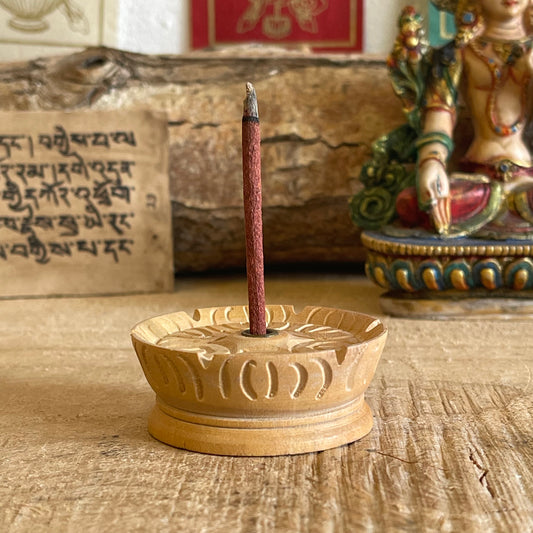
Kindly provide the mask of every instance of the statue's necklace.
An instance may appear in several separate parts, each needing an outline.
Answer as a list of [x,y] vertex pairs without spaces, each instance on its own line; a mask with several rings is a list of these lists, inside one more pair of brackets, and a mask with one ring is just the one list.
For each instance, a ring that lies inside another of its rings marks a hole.
[[[492,83],[489,95],[487,99],[486,112],[491,129],[499,136],[508,136],[518,132],[525,124],[527,97],[527,89],[529,78],[528,73],[521,82],[522,87],[521,98],[521,110],[520,115],[514,123],[509,125],[502,124],[497,118],[497,95],[507,80],[512,68],[518,60],[531,50],[533,41],[531,38],[521,41],[499,41],[483,38],[470,41],[470,47],[477,57],[485,63],[491,73]],[[492,49],[501,62],[496,62],[494,58],[487,56],[483,51],[490,42]]]

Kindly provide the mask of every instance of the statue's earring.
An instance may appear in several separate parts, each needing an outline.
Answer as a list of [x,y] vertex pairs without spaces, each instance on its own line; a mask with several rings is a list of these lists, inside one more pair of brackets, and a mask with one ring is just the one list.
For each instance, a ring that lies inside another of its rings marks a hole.
[[473,2],[468,2],[463,9],[461,9],[456,17],[456,22],[458,29],[456,40],[457,45],[461,47],[471,40],[478,31],[482,22],[482,18],[480,9],[477,3]]
[[471,11],[468,11],[463,13],[461,21],[463,25],[470,26],[474,26],[477,19],[477,18],[475,13]]
[[480,20],[480,11],[476,3],[469,3],[465,8],[461,16],[460,24],[466,26],[466,27],[473,28],[479,24]]

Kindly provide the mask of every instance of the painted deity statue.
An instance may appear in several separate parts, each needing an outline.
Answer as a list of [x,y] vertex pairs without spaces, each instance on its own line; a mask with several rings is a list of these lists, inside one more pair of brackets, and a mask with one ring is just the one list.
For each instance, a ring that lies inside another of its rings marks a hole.
[[[353,198],[351,204],[354,221],[363,228],[413,232],[417,229],[424,235],[433,234],[441,238],[468,236],[493,239],[533,237],[533,162],[524,134],[527,130],[531,91],[530,80],[533,69],[533,42],[530,17],[533,0],[432,0],[437,7],[455,15],[457,30],[456,39],[439,49],[430,49],[425,41],[421,18],[412,8],[405,8],[400,19],[400,32],[388,63],[395,92],[401,98],[408,123],[375,142],[372,160],[363,167],[361,177],[366,189]],[[473,131],[462,150],[455,150],[454,135],[464,137],[464,128],[455,128],[460,114],[466,115]]]

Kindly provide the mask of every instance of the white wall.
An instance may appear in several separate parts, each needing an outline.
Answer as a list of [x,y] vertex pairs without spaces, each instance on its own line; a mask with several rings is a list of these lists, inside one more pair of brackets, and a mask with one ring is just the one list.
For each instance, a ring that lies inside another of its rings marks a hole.
[[[189,25],[190,21],[189,0],[72,0],[77,3],[86,14],[90,31],[84,34],[70,26],[65,15],[57,10],[42,17],[49,26],[45,31],[34,33],[25,33],[9,27],[9,21],[15,16],[0,5],[0,61],[29,59],[39,56],[66,53],[88,46],[101,44],[126,50],[151,54],[178,54],[186,52],[189,48]],[[427,0],[365,0],[364,51],[373,54],[385,54],[389,52],[397,32],[397,18],[402,6],[409,4],[414,5],[424,13],[427,8]]]
[[190,41],[188,27],[190,18],[188,0],[121,0],[119,7],[118,22],[118,29],[116,39],[117,48],[138,52],[158,54],[169,54],[182,53],[188,50]]
[[392,47],[393,43],[398,31],[397,25],[397,21],[402,8],[408,5],[412,5],[426,17],[427,13],[428,0],[365,0],[364,7],[365,11],[364,34],[364,52],[372,54],[388,54]]

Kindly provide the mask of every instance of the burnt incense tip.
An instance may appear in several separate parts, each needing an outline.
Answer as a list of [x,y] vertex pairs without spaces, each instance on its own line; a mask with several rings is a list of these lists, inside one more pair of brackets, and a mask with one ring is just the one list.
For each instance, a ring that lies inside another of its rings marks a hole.
[[250,82],[246,82],[246,97],[243,103],[243,117],[255,119],[259,119],[258,110],[257,98],[255,90],[253,86]]

